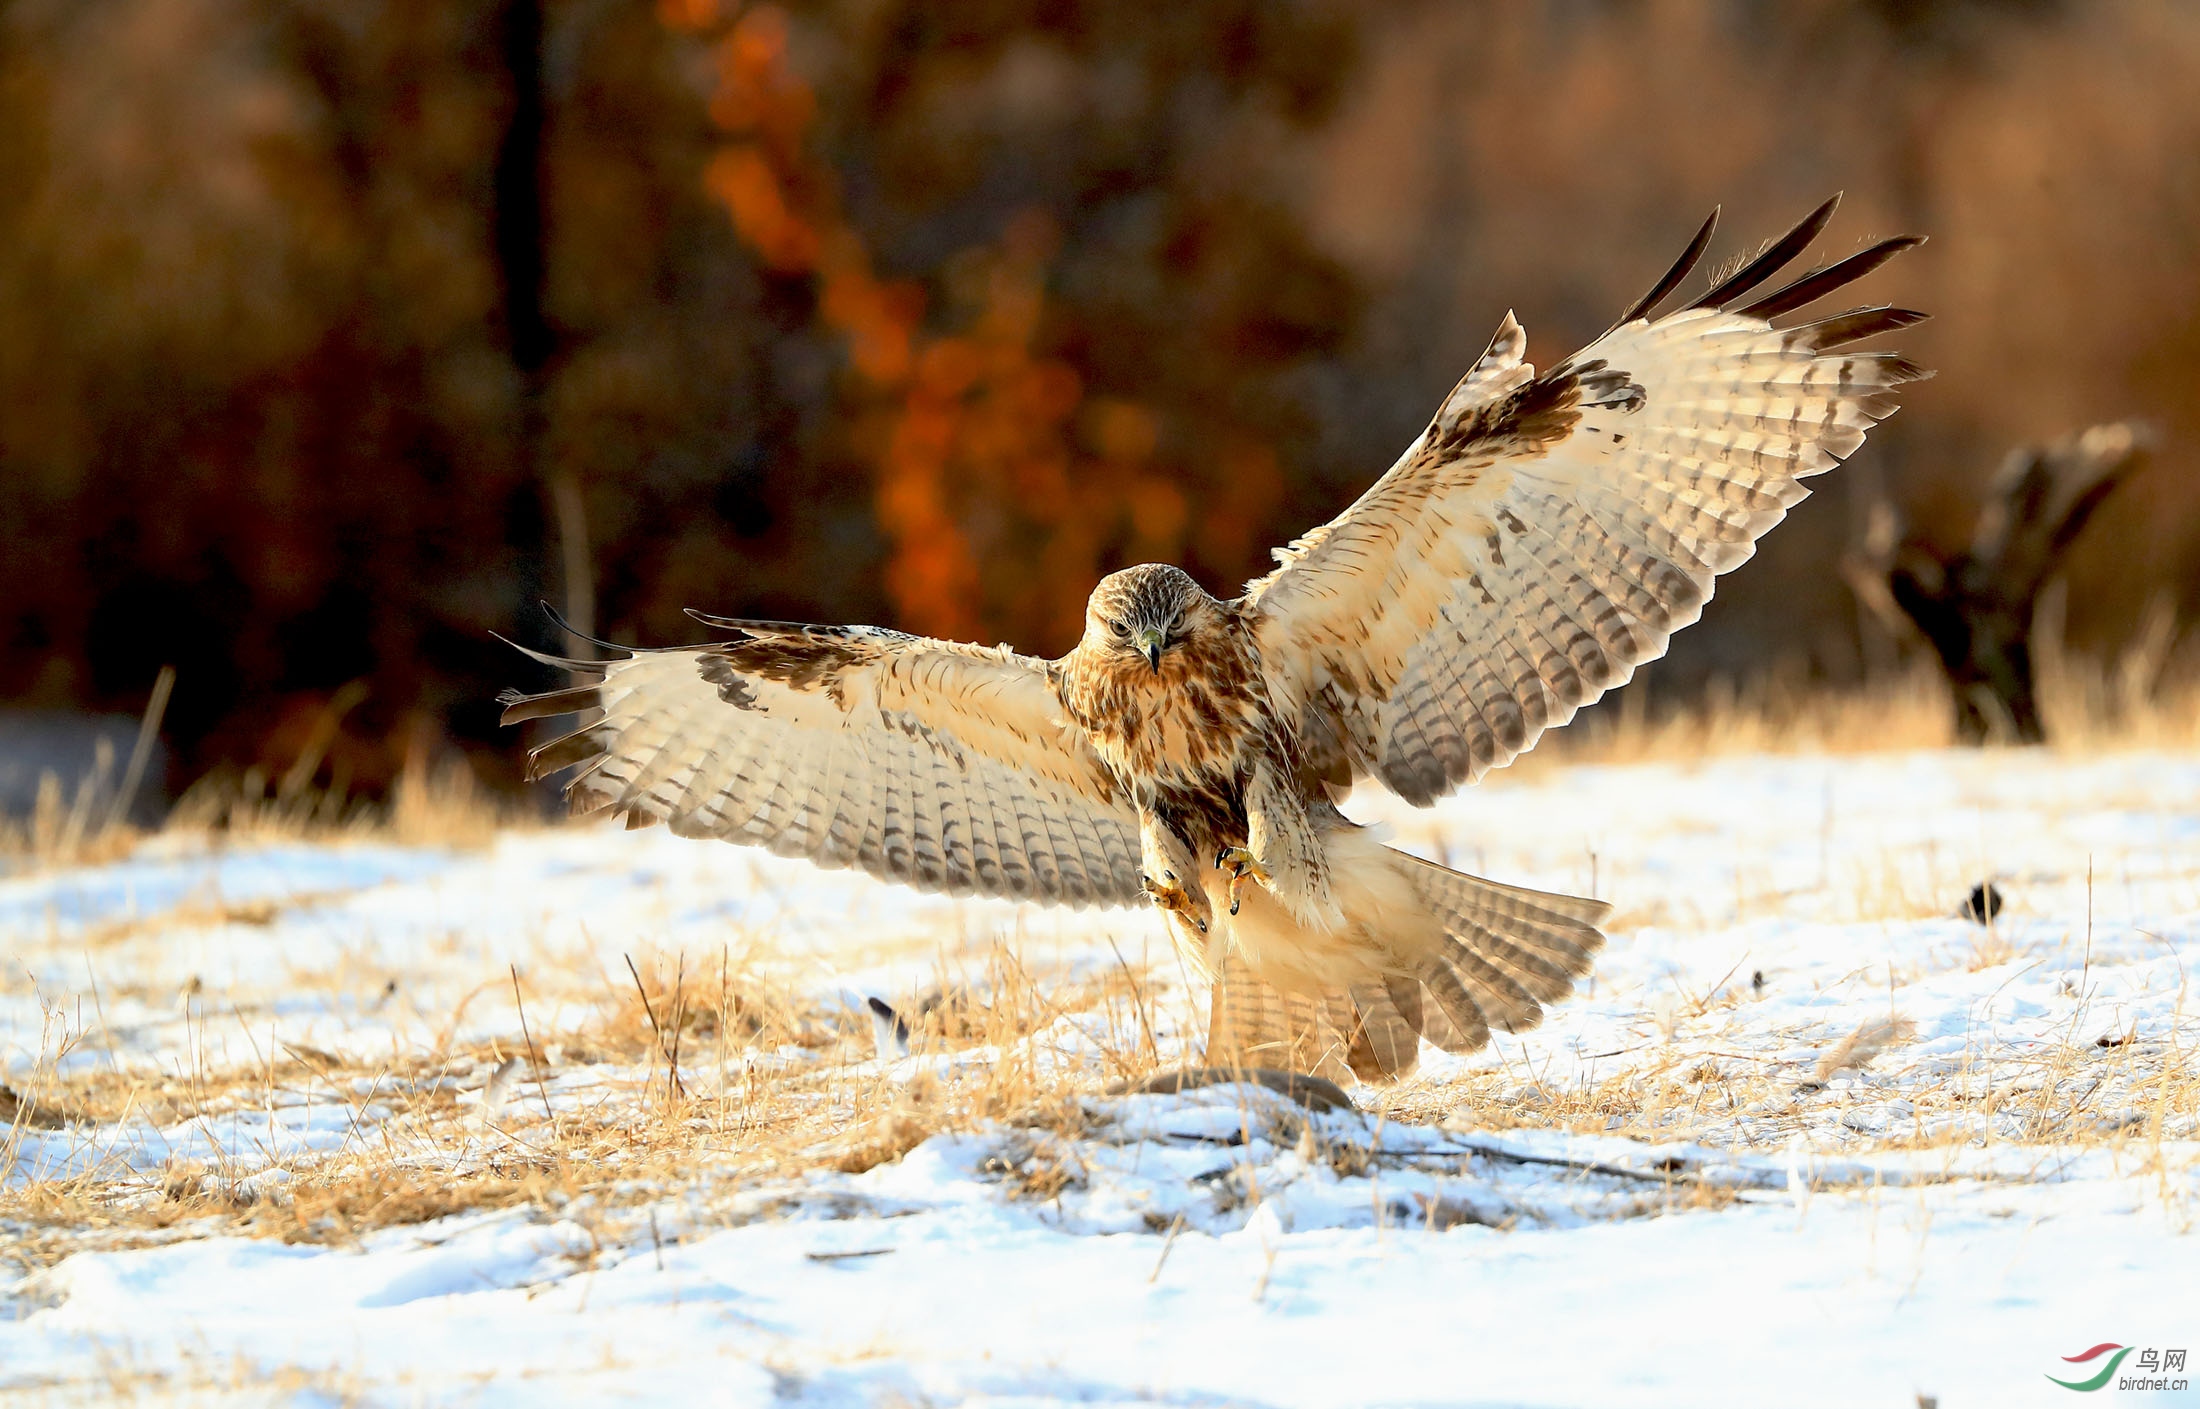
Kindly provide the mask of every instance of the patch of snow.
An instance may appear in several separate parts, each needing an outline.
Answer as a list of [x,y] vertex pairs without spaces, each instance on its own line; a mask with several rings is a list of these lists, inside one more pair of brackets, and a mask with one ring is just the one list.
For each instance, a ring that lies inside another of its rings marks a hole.
[[[1045,1026],[1022,1051],[890,1052],[863,1070],[910,1085],[1012,1059],[1093,1075],[1075,1133],[991,1123],[940,1134],[866,1173],[773,1177],[717,1203],[671,1186],[617,1219],[596,1208],[470,1213],[322,1247],[190,1233],[139,1251],[83,1251],[0,1286],[0,1389],[97,1399],[107,1364],[182,1371],[212,1361],[326,1377],[367,1402],[583,1403],[680,1396],[712,1403],[1791,1405],[2062,1403],[2063,1357],[2103,1341],[2200,1351],[2193,1222],[2200,1191],[2191,976],[2200,947],[2200,757],[1993,751],[1576,768],[1506,776],[1426,813],[1359,797],[1354,814],[1391,823],[1402,845],[1484,875],[1614,900],[1613,938],[1592,979],[1541,1027],[1462,1058],[1431,1052],[1396,1089],[1354,1088],[1363,1111],[1311,1115],[1263,1088],[1225,1085],[1168,1096],[1103,1095],[1109,1034],[1078,1013]],[[509,966],[520,969],[538,1033],[628,982],[623,955],[680,955],[706,979],[725,955],[860,1013],[868,995],[903,1001],[996,943],[1082,973],[1130,962],[1147,980],[1158,1050],[1181,1058],[1198,1019],[1153,917],[942,901],[752,853],[646,833],[577,829],[508,835],[480,853],[361,845],[202,848],[166,840],[119,864],[0,881],[0,1081],[119,1068],[185,1084],[207,1064],[246,1069],[299,1049],[357,1057],[515,1032]],[[647,1072],[552,1060],[546,1086],[524,1065],[450,1063],[405,1092],[288,1069],[245,1108],[15,1132],[6,1185],[77,1177],[126,1193],[187,1168],[244,1198],[281,1199],[289,1168],[367,1143],[407,1149],[406,1099],[431,1090],[481,1124],[461,1158],[487,1160],[542,1116],[633,1096]],[[691,1086],[808,1067],[818,1054],[797,1046],[686,1071]],[[1863,1065],[1820,1071],[1846,1036],[1900,1018],[1907,1034]],[[2010,904],[1990,928],[1957,915],[1970,886],[1991,876]],[[2200,1404],[2200,1394],[2110,1391],[2102,1402]],[[1635,1092],[1601,1119],[1600,1092]]]

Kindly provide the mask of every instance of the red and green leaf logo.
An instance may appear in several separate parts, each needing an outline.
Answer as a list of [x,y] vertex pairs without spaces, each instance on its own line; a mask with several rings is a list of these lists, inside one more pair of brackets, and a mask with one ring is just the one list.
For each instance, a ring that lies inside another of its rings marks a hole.
[[2054,1383],[2071,1390],[2082,1392],[2097,1391],[2110,1382],[2123,1359],[2131,1353],[2132,1347],[2103,1342],[2077,1355],[2063,1358],[2066,1363],[2080,1364],[2092,1361],[2111,1352],[2115,1352],[2098,1373],[2087,1379],[2072,1381],[2046,1376]]

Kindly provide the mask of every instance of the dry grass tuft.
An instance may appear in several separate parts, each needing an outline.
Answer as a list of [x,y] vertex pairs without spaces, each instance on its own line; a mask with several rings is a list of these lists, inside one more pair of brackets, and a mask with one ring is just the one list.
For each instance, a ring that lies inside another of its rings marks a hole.
[[[1955,742],[1950,687],[1936,665],[1922,658],[1859,686],[1832,689],[1810,678],[1798,659],[1742,683],[1716,678],[1689,704],[1652,713],[1641,689],[1626,691],[1547,738],[1508,771],[1526,776],[1538,768],[1581,763],[1624,763],[1745,754],[1860,754],[1948,747]],[[2156,600],[2130,644],[2105,658],[2071,652],[2063,648],[2060,597],[2050,594],[2035,631],[2037,685],[2051,747],[2071,754],[2200,746],[2200,637],[2184,633],[2169,599]]]
[[455,1172],[398,1165],[377,1165],[354,1171],[337,1171],[291,1182],[281,1200],[253,1201],[244,1221],[251,1231],[295,1243],[349,1243],[377,1229],[428,1222],[457,1214],[522,1206],[555,1209],[571,1201],[586,1181],[554,1158],[527,1155],[492,1161],[483,1168]]
[[936,1080],[913,1081],[899,1090],[857,1132],[819,1151],[824,1164],[843,1173],[860,1173],[897,1159],[937,1133],[946,1123],[945,1094]]
[[95,1342],[86,1349],[80,1373],[56,1380],[20,1382],[10,1386],[10,1405],[106,1403],[114,1405],[181,1406],[232,1404],[318,1403],[333,1406],[352,1406],[373,1402],[366,1383],[356,1369],[310,1369],[269,1364],[241,1353],[225,1356],[186,1351],[169,1364],[149,1365],[134,1362],[127,1347]]
[[51,771],[42,773],[28,822],[17,826],[0,817],[0,856],[12,853],[28,856],[34,866],[95,863],[127,854],[139,840],[136,829],[127,822],[155,746],[175,680],[175,669],[163,666],[150,693],[131,755],[117,779],[112,746],[104,739],[97,741],[93,770],[78,781],[72,799],[64,804],[61,779]]
[[226,1165],[173,1159],[135,1167],[119,1156],[67,1177],[0,1184],[0,1225],[11,1229],[11,1254],[31,1270],[81,1247],[131,1247],[220,1231],[298,1241],[351,1243],[379,1230],[471,1211],[518,1207],[614,1221],[675,1191],[690,1190],[697,1217],[748,1218],[756,1195],[825,1169],[856,1173],[897,1158],[939,1131],[1009,1130],[1029,1148],[1001,1177],[1016,1194],[1052,1198],[1078,1173],[1069,1145],[1090,1125],[1084,1102],[1105,1074],[1142,1079],[1156,1061],[1150,982],[1122,965],[1082,972],[1037,970],[1000,943],[962,963],[942,962],[936,985],[910,1005],[912,1056],[894,1064],[876,1060],[868,1017],[801,995],[759,961],[726,951],[706,962],[645,953],[583,1006],[566,994],[560,1028],[522,1025],[539,1005],[523,991],[508,1034],[475,1044],[449,1040],[371,1059],[285,1043],[255,1063],[222,1068],[193,1051],[176,1074],[63,1061],[83,1036],[58,1014],[48,1059],[10,1094],[0,1177],[15,1166],[24,1138],[60,1132],[78,1149],[108,1148],[126,1131],[147,1138],[199,1119],[243,1123],[301,1103],[340,1107],[351,1133],[336,1149]]
[[[175,803],[159,830],[167,835],[206,835],[260,840],[370,838],[418,845],[483,846],[503,830],[530,823],[530,813],[480,788],[466,759],[454,756],[434,763],[418,752],[409,758],[385,804],[351,796],[341,780],[325,788],[275,786],[256,768],[237,774],[219,770],[198,781]],[[124,795],[108,789],[109,763],[104,759],[70,791],[52,772],[43,775],[31,814],[20,821],[0,816],[0,874],[98,865],[128,857],[151,835],[105,800]]]
[[239,774],[219,770],[199,780],[178,799],[163,827],[169,832],[208,833],[265,840],[311,838],[371,837],[419,845],[479,846],[489,843],[501,829],[527,823],[527,813],[481,788],[463,756],[432,760],[425,749],[415,748],[409,754],[386,802],[380,804],[351,794],[342,778],[316,788],[311,770],[294,769],[276,781],[255,767]]
[[1641,689],[1620,692],[1607,707],[1593,710],[1548,737],[1507,772],[1589,763],[1616,764],[1744,754],[1830,753],[1839,755],[1949,746],[1953,741],[1952,710],[1945,682],[1936,670],[1923,665],[1851,689],[1831,690],[1809,679],[1798,665],[1769,672],[1746,683],[1714,678],[1697,701],[1653,714]]
[[41,1130],[65,1130],[73,1118],[54,1106],[42,1103],[35,1098],[20,1096],[8,1086],[0,1083],[0,1123],[11,1127]]

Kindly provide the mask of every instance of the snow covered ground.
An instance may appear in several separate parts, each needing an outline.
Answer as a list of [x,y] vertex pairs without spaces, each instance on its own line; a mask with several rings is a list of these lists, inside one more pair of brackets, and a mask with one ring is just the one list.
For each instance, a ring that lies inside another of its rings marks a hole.
[[[1540,1029],[1353,1095],[1361,1110],[1316,1115],[1258,1088],[1109,1097],[1109,1079],[1183,1061],[1199,1009],[1153,917],[939,901],[731,848],[592,828],[510,833],[482,850],[158,838],[122,863],[0,881],[0,1398],[230,1403],[992,1403],[1990,1406],[2056,1403],[2115,1360],[2098,1402],[2200,1403],[2192,1389],[2119,1390],[2167,1352],[2200,1353],[2200,1026],[2187,977],[2200,963],[2200,756],[2030,752],[1795,757],[1521,770],[1430,813],[1382,809],[1402,844],[1498,879],[1605,896],[1619,907],[1594,980]],[[989,1005],[910,1057],[874,1057],[864,998],[909,1001],[943,979]],[[678,1102],[646,1034],[628,955],[683,1041]],[[2008,902],[1989,927],[1956,912],[1990,878]]]

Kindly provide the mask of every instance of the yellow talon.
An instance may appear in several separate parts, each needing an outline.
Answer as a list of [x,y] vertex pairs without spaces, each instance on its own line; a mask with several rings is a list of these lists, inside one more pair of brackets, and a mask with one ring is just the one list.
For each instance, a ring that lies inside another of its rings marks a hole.
[[1202,934],[1207,933],[1209,926],[1200,904],[1182,887],[1174,883],[1173,875],[1160,882],[1149,876],[1141,875],[1141,883],[1150,900],[1160,909],[1180,915],[1190,923]]
[[1238,914],[1241,902],[1240,891],[1247,880],[1253,880],[1265,886],[1272,885],[1273,877],[1246,847],[1228,846],[1218,851],[1215,861],[1216,869],[1228,868],[1233,872],[1229,884],[1230,900],[1229,913],[1234,916]]

